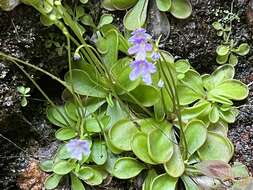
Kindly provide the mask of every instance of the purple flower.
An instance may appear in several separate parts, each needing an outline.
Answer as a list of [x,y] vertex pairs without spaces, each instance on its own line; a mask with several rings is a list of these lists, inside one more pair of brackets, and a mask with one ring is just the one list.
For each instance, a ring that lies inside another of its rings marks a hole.
[[148,85],[150,85],[152,84],[152,80],[151,75],[152,74],[156,72],[156,68],[155,65],[152,64],[145,60],[134,60],[130,65],[130,66],[132,69],[131,73],[130,74],[130,80],[135,80],[140,76],[142,76],[143,81]]
[[139,44],[144,42],[145,44],[150,38],[151,40],[151,36],[148,34],[147,34],[145,29],[141,28],[139,29],[138,29],[131,33],[132,37],[130,39],[129,37],[129,42],[135,44]]
[[74,140],[70,140],[66,145],[66,147],[69,153],[70,153],[70,157],[73,159],[75,159],[81,161],[83,157],[83,155],[89,155],[90,153],[90,145],[88,141],[87,140],[83,140],[73,139]]
[[134,53],[136,57],[134,57],[138,60],[142,60],[146,59],[146,52],[148,51],[152,51],[153,48],[151,44],[143,42],[142,43],[134,45],[134,46],[128,49],[128,53],[131,55],[134,55]]
[[153,61],[158,61],[156,60],[160,59],[160,54],[158,52],[154,51],[151,56],[151,57]]

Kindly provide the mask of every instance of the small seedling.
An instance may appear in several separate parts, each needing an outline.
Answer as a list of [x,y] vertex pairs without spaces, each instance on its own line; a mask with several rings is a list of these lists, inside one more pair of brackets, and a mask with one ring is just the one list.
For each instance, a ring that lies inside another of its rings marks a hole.
[[217,56],[215,61],[219,64],[223,64],[228,63],[234,66],[237,65],[238,61],[238,56],[244,56],[248,54],[250,50],[250,46],[246,43],[241,43],[239,46],[238,44],[235,40],[231,38],[232,32],[232,25],[233,21],[237,20],[238,21],[240,20],[237,14],[234,14],[231,8],[231,11],[225,11],[223,12],[227,15],[226,16],[218,21],[216,21],[212,24],[213,28],[217,31],[217,36],[222,37],[223,41],[222,39],[221,45],[218,46],[216,50]]
[[28,97],[32,96],[29,94],[30,90],[30,89],[29,87],[19,86],[18,88],[17,86],[17,90],[20,94],[21,96],[21,106],[23,107],[27,106],[28,103],[27,98]]

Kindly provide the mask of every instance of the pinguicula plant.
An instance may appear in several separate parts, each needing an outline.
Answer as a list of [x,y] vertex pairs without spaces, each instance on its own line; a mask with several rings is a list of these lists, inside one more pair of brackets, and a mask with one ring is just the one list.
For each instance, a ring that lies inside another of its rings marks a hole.
[[[50,103],[46,111],[48,120],[58,128],[54,136],[62,143],[55,156],[41,162],[41,169],[52,174],[45,180],[45,189],[55,189],[62,179],[70,178],[72,190],[84,190],[86,186],[100,186],[109,175],[124,180],[135,178],[142,172],[143,179],[142,190],[176,190],[183,186],[187,190],[213,189],[226,188],[235,190],[239,187],[246,190],[252,181],[246,167],[239,163],[235,163],[232,167],[228,164],[234,153],[233,145],[227,136],[228,124],[234,122],[238,112],[232,101],[242,100],[246,98],[249,92],[248,87],[234,78],[234,68],[230,65],[226,64],[219,67],[211,74],[200,75],[190,64],[188,60],[184,59],[175,60],[170,53],[159,49],[159,40],[154,41],[144,28],[139,28],[133,32],[131,38],[125,37],[114,25],[106,24],[97,28],[97,39],[94,47],[86,43],[82,31],[74,17],[70,15],[60,1],[51,2],[45,10],[48,1],[32,0],[25,0],[25,2],[36,8],[43,16],[47,20],[58,27],[66,37],[69,69],[63,80],[31,64],[0,52],[0,57],[9,60],[18,66],[30,79]],[[57,81],[65,87],[62,97],[64,102],[62,105],[55,105],[20,64],[31,67],[42,72]],[[57,16],[52,18],[52,13]]]
[[237,44],[240,43],[231,38],[233,22],[235,21],[239,21],[240,19],[237,14],[233,13],[233,2],[231,5],[231,10],[229,11],[224,11],[225,17],[217,21],[213,22],[212,26],[213,26],[216,31],[218,36],[222,37],[222,41],[221,45],[218,46],[216,50],[217,55],[216,62],[219,64],[223,64],[228,63],[234,66],[237,65],[238,61],[238,56],[244,56],[248,54],[250,50],[250,47],[248,43],[245,43]]
[[20,94],[21,98],[21,106],[23,107],[27,106],[28,102],[27,97],[28,97],[32,96],[29,94],[31,89],[29,87],[19,86],[18,85],[17,90]]
[[[116,10],[128,10],[124,18],[124,26],[129,30],[134,30],[144,26],[144,25],[146,21],[148,10],[148,6],[150,2],[149,0],[131,0],[127,1],[123,0],[103,0],[102,5],[104,8],[111,11]],[[184,19],[190,16],[192,11],[191,3],[187,0],[154,0],[159,11],[165,12],[169,12],[175,17],[179,19]]]

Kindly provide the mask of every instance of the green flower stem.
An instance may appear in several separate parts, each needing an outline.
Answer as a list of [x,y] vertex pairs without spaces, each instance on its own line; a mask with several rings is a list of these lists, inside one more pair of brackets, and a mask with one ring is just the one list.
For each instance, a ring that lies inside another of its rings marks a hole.
[[[169,67],[166,67],[166,65],[164,65],[167,69],[169,73],[172,83],[173,86],[170,87],[171,93],[171,94],[176,93],[173,95],[175,98],[175,100],[173,100],[173,104],[175,104],[175,108],[176,114],[178,118],[180,130],[180,143],[183,150],[183,157],[186,161],[188,158],[188,151],[187,147],[186,138],[183,129],[181,114],[180,110],[180,106],[178,94],[176,88],[176,83],[174,79],[173,75]],[[162,69],[164,69],[161,64],[161,69],[166,80],[167,85],[171,86],[170,85],[170,82],[167,76],[166,75],[165,71]],[[161,52],[160,54],[162,58],[164,63],[166,63],[166,60],[162,54]],[[161,60],[160,63],[162,64]]]
[[[232,30],[230,30],[227,36],[225,43],[228,44],[228,43],[230,39],[231,33],[232,35]],[[234,1],[235,0],[232,0],[231,5],[231,7],[230,12],[233,13]],[[232,22],[234,21],[230,20],[230,28],[232,28]]]
[[[67,41],[68,57],[69,70],[70,74],[71,88],[71,92],[73,96],[75,102],[78,106],[83,107],[82,104],[82,103],[79,96],[75,94],[73,85],[72,80],[73,82],[72,67],[71,54],[71,50],[70,39],[68,35],[66,35]],[[80,138],[82,139],[84,135],[84,130],[82,129],[84,129],[83,125],[84,121],[82,120],[84,120],[84,116],[85,116],[83,112],[83,110],[78,109],[78,113],[79,117],[81,120],[80,126],[78,126],[79,128],[78,127],[78,132],[80,132]]]

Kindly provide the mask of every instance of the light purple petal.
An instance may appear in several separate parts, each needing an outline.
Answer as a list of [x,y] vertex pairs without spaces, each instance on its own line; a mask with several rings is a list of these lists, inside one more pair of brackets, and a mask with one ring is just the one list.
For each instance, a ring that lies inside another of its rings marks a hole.
[[144,28],[140,28],[138,29],[137,29],[131,33],[131,35],[135,35],[141,33],[146,33],[146,30]]
[[144,74],[146,75],[142,75],[143,80],[145,84],[150,85],[152,84],[152,79],[150,74],[148,73]]
[[128,40],[130,43],[137,44],[144,42],[147,42],[150,38],[151,40],[151,36],[148,34],[147,34],[145,29],[139,28],[141,29],[138,29],[131,33],[132,35],[132,37]]
[[141,73],[141,69],[139,61],[133,61],[130,65],[130,66],[132,69],[132,70],[129,76],[130,80],[132,80],[132,81],[137,79]]
[[135,45],[133,46],[128,49],[128,53],[131,55],[133,55],[137,53],[140,49],[140,45]]
[[145,43],[145,51],[152,51],[153,47],[151,44],[147,43]]
[[147,69],[149,73],[155,73],[157,70],[155,65],[151,63],[148,62],[147,65]]
[[70,140],[66,145],[66,147],[69,153],[70,153],[70,157],[73,159],[80,160],[82,160],[83,155],[89,155],[90,153],[90,149],[89,142],[87,140],[83,140],[73,139],[74,140]]
[[151,57],[153,61],[158,61],[156,60],[160,59],[160,54],[157,52],[153,52],[151,56]]

